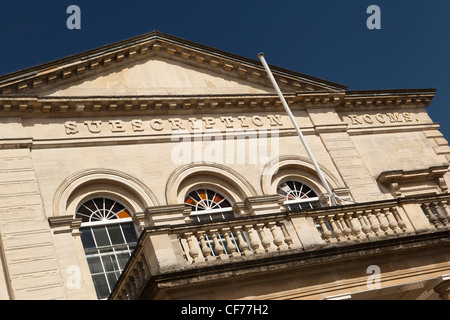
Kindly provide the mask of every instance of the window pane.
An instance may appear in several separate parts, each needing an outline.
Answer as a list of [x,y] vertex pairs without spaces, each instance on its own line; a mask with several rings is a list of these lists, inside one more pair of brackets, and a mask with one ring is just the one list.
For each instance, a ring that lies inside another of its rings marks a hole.
[[137,241],[137,236],[134,227],[131,223],[126,223],[128,224],[122,224],[120,225],[122,229],[123,233],[125,237],[126,243],[133,243]]
[[93,199],[94,204],[95,202],[95,207],[100,210],[103,210],[104,209],[103,198],[95,198],[97,199]]
[[[137,235],[133,223],[111,224],[107,224],[80,228],[81,234],[81,238],[89,267],[97,294],[98,298],[103,299],[108,297],[111,289],[115,284],[123,269],[128,261],[135,246],[137,241]],[[82,218],[82,222],[86,222],[103,221],[125,217],[130,218],[131,214],[123,205],[115,200],[103,197],[99,197],[87,201],[79,206],[76,216]]]
[[102,261],[106,272],[110,271],[114,271],[118,270],[118,267],[116,259],[114,255],[113,254],[110,254],[102,256]]
[[84,248],[87,249],[91,248],[95,248],[95,243],[90,228],[85,228],[81,229],[81,238],[83,245]]
[[92,276],[95,288],[96,288],[97,295],[99,299],[103,299],[108,297],[110,293],[108,285],[106,279],[105,274],[101,274],[99,275],[94,275]]
[[83,206],[84,206],[90,209],[90,212],[95,212],[97,210],[92,200],[90,201],[89,201],[83,204]]
[[98,273],[102,273],[104,271],[99,256],[88,256],[87,259],[91,273],[92,274]]
[[111,226],[107,226],[107,228],[111,241],[113,245],[126,243],[125,242],[121,231],[120,225],[109,225]]
[[130,257],[130,256],[129,252],[119,252],[121,253],[117,253],[117,257],[120,269],[123,270]]
[[106,274],[107,276],[108,281],[111,288],[112,289],[117,281],[120,274],[119,272],[111,272]]
[[97,247],[106,246],[112,245],[111,244],[109,240],[108,237],[106,230],[104,226],[100,227],[92,228],[97,245]]

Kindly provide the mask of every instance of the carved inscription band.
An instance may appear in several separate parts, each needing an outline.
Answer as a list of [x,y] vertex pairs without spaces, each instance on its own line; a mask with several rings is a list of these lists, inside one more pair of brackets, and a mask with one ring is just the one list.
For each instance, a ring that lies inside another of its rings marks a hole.
[[379,124],[394,123],[409,122],[418,121],[418,119],[414,119],[413,115],[411,113],[407,112],[400,113],[396,112],[390,113],[378,113],[374,115],[369,114],[359,115],[348,115],[348,118],[352,121],[349,123],[353,125],[372,124]]
[[[176,118],[156,118],[148,120],[137,119],[127,120],[87,120],[82,122],[70,121],[66,121],[64,125],[66,134],[71,135],[84,132],[94,134],[105,132],[115,133],[152,131],[154,132],[182,130],[209,129],[225,130],[228,129],[256,129],[265,127],[276,128],[280,127],[291,126],[284,116],[271,114],[263,116],[262,115],[232,116],[210,117],[195,118],[191,117],[186,119]],[[400,123],[411,123],[419,120],[414,118],[412,114],[408,112],[394,112],[390,113],[383,113],[358,115],[352,114],[347,116],[349,120],[349,125],[368,125]]]
[[280,115],[271,115],[263,116],[255,115],[253,116],[239,116],[235,117],[229,116],[224,116],[217,118],[209,117],[181,119],[182,118],[174,118],[162,119],[158,118],[149,120],[133,119],[129,121],[117,120],[110,120],[106,121],[98,120],[89,120],[78,123],[75,121],[69,121],[65,122],[65,130],[66,134],[76,134],[85,128],[89,132],[94,134],[106,131],[117,133],[125,132],[129,131],[134,132],[140,132],[150,130],[158,132],[165,130],[173,131],[181,129],[183,130],[200,129],[254,128],[267,126],[272,127],[283,127],[282,118]]

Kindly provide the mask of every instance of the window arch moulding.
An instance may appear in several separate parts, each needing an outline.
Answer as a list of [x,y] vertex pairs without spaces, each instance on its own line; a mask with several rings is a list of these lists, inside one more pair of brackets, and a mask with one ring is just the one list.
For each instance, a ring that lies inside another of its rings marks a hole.
[[214,164],[188,164],[177,168],[171,175],[168,180],[166,187],[166,200],[168,205],[184,204],[186,195],[192,190],[201,188],[212,189],[222,194],[234,204],[233,209],[240,215],[244,209],[244,201],[250,197],[256,197],[257,193],[253,186],[241,175],[232,169],[222,165]]
[[[268,195],[277,194],[277,189],[280,184],[286,181],[293,180],[300,181],[308,185],[316,191],[320,197],[320,201],[323,206],[329,206],[329,200],[325,189],[322,185],[312,162],[307,158],[299,156],[289,155],[285,155],[274,159],[264,166],[261,176],[261,187],[263,194]],[[319,165],[325,178],[333,192],[339,197],[352,203],[353,198],[348,188],[342,180],[322,165]]]
[[53,217],[67,216],[70,215],[74,216],[78,204],[91,197],[98,196],[109,196],[117,199],[122,202],[135,213],[144,212],[147,207],[160,205],[157,198],[144,184],[137,179],[126,173],[115,170],[107,169],[88,169],[76,173],[70,176],[60,185],[55,194],[53,205]]
[[181,166],[174,171],[169,178],[166,187],[166,199],[168,204],[184,203],[184,198],[187,192],[203,183],[204,187],[207,185],[223,193],[234,202],[239,202],[250,196],[258,195],[252,185],[241,175],[232,169],[222,165],[214,164],[190,164]]

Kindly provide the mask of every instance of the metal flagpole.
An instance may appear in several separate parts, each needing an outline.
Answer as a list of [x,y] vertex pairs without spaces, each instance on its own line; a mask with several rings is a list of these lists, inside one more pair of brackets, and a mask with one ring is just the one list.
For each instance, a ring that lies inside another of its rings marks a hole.
[[321,170],[312,153],[308,145],[305,140],[303,135],[295,120],[295,119],[280,90],[264,57],[264,53],[259,53],[257,56],[261,61],[280,99],[284,108],[295,128],[301,141],[303,144],[318,174],[321,181],[327,192],[330,199],[330,203],[333,205],[338,205],[337,201],[334,194],[331,190],[328,184],[323,175]]

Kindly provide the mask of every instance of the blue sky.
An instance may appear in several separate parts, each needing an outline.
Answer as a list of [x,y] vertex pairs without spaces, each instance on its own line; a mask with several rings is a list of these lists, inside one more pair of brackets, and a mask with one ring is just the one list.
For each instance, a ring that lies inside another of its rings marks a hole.
[[[263,51],[268,63],[348,86],[348,90],[427,88],[437,88],[437,94],[427,111],[433,120],[441,124],[441,132],[450,140],[450,0],[431,0],[425,1],[407,0],[373,1],[357,0],[325,1],[278,0],[176,1],[102,1],[64,0],[16,1],[3,0],[0,15],[0,24],[2,32],[2,49],[0,53],[0,75],[6,74],[133,37],[155,30],[256,60],[259,52]],[[67,7],[73,4],[81,8],[81,30],[70,30],[66,27]],[[381,10],[381,30],[369,30],[366,26],[367,15],[366,10],[369,5],[378,5]]]

